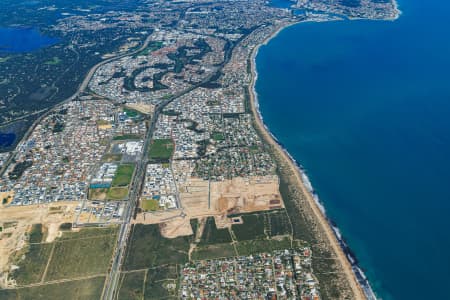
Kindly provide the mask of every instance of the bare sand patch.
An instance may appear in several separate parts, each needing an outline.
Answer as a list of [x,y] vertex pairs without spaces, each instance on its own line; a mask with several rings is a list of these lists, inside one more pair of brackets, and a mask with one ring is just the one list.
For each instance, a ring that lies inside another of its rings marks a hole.
[[216,210],[221,214],[226,214],[248,212],[270,210],[284,207],[283,201],[279,192],[279,181],[277,176],[270,176],[256,177],[257,176],[247,178],[239,177],[220,182],[211,182],[211,200],[216,206]]
[[184,212],[180,209],[172,209],[163,211],[148,212],[144,212],[137,214],[136,218],[132,221],[132,223],[137,224],[157,224],[167,222],[174,218],[180,217],[183,213]]
[[59,227],[63,223],[71,223],[74,218],[74,212],[77,202],[59,202],[57,203],[25,206],[0,207],[0,226],[2,226],[2,231],[0,234],[0,286],[7,284],[1,280],[5,272],[9,272],[11,254],[27,245],[27,234],[33,224],[42,224],[46,231],[46,237],[45,242],[51,242],[60,235]]
[[185,236],[192,235],[193,233],[192,227],[191,227],[189,218],[180,216],[169,221],[160,224],[160,229],[162,236],[166,237],[167,238],[175,238],[181,236]]
[[13,200],[14,196],[14,191],[8,191],[6,192],[0,192],[0,205],[7,205]]
[[209,187],[210,185],[208,181],[196,178],[189,178],[186,183],[179,187],[179,192],[181,204],[184,212],[191,217],[201,217],[208,216],[216,214],[216,204],[209,201]]

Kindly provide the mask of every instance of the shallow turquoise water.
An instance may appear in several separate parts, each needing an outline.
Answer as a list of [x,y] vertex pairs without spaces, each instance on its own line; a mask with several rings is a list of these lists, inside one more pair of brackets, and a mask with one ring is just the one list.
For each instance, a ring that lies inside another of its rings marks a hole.
[[402,17],[394,22],[368,21],[349,21],[325,23],[303,23],[287,29],[260,50],[257,60],[258,78],[257,87],[262,114],[267,125],[288,150],[305,168],[329,215],[337,224],[365,270],[378,296],[384,299],[417,299],[426,298],[449,299],[447,285],[450,281],[450,173],[450,19],[450,3],[440,0],[426,1],[412,0],[401,2]]

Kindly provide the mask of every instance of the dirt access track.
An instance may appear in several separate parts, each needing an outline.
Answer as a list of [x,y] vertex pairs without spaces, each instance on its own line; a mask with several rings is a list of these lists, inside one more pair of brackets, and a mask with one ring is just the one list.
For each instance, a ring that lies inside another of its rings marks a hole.
[[58,203],[36,205],[0,207],[0,225],[3,229],[0,233],[0,275],[9,269],[10,259],[11,254],[27,245],[28,242],[26,233],[30,231],[32,224],[42,224],[45,234],[45,242],[51,242],[61,234],[59,228],[62,223],[72,223],[74,218],[74,210],[79,202],[56,202]]

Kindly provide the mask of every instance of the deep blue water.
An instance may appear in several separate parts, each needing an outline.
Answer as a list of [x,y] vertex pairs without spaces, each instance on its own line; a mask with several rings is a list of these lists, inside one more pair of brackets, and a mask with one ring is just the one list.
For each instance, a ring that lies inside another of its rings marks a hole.
[[0,133],[0,148],[4,148],[9,147],[13,144],[16,138],[16,135],[13,133]]
[[4,28],[0,27],[0,53],[19,53],[28,52],[40,49],[40,48],[50,46],[58,42],[58,38],[49,37],[42,34],[36,29],[32,28]]
[[267,125],[288,150],[305,168],[329,215],[338,225],[366,272],[378,296],[384,299],[450,299],[448,288],[450,281],[450,21],[450,2],[442,0],[405,0],[400,3],[403,14],[396,22],[368,21],[350,21],[323,23],[304,23],[286,29],[266,46],[262,47],[257,58],[258,79],[256,88],[258,93],[262,114]]

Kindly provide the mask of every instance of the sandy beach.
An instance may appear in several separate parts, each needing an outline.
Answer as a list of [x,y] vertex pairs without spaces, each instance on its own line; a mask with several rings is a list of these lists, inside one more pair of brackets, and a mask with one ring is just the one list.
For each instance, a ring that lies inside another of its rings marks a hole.
[[367,299],[362,288],[358,282],[353,271],[350,263],[340,245],[326,217],[302,179],[302,172],[290,156],[275,140],[264,124],[260,113],[255,86],[257,75],[255,59],[258,53],[260,46],[267,44],[271,39],[275,37],[284,29],[298,23],[290,23],[279,26],[275,32],[253,50],[250,61],[251,63],[252,76],[251,83],[249,87],[251,108],[255,118],[255,124],[265,140],[269,144],[275,149],[275,154],[279,156],[289,167],[295,175],[294,181],[298,187],[305,196],[312,212],[313,212],[313,217],[317,222],[319,229],[323,235],[336,256],[344,272],[355,299]]

